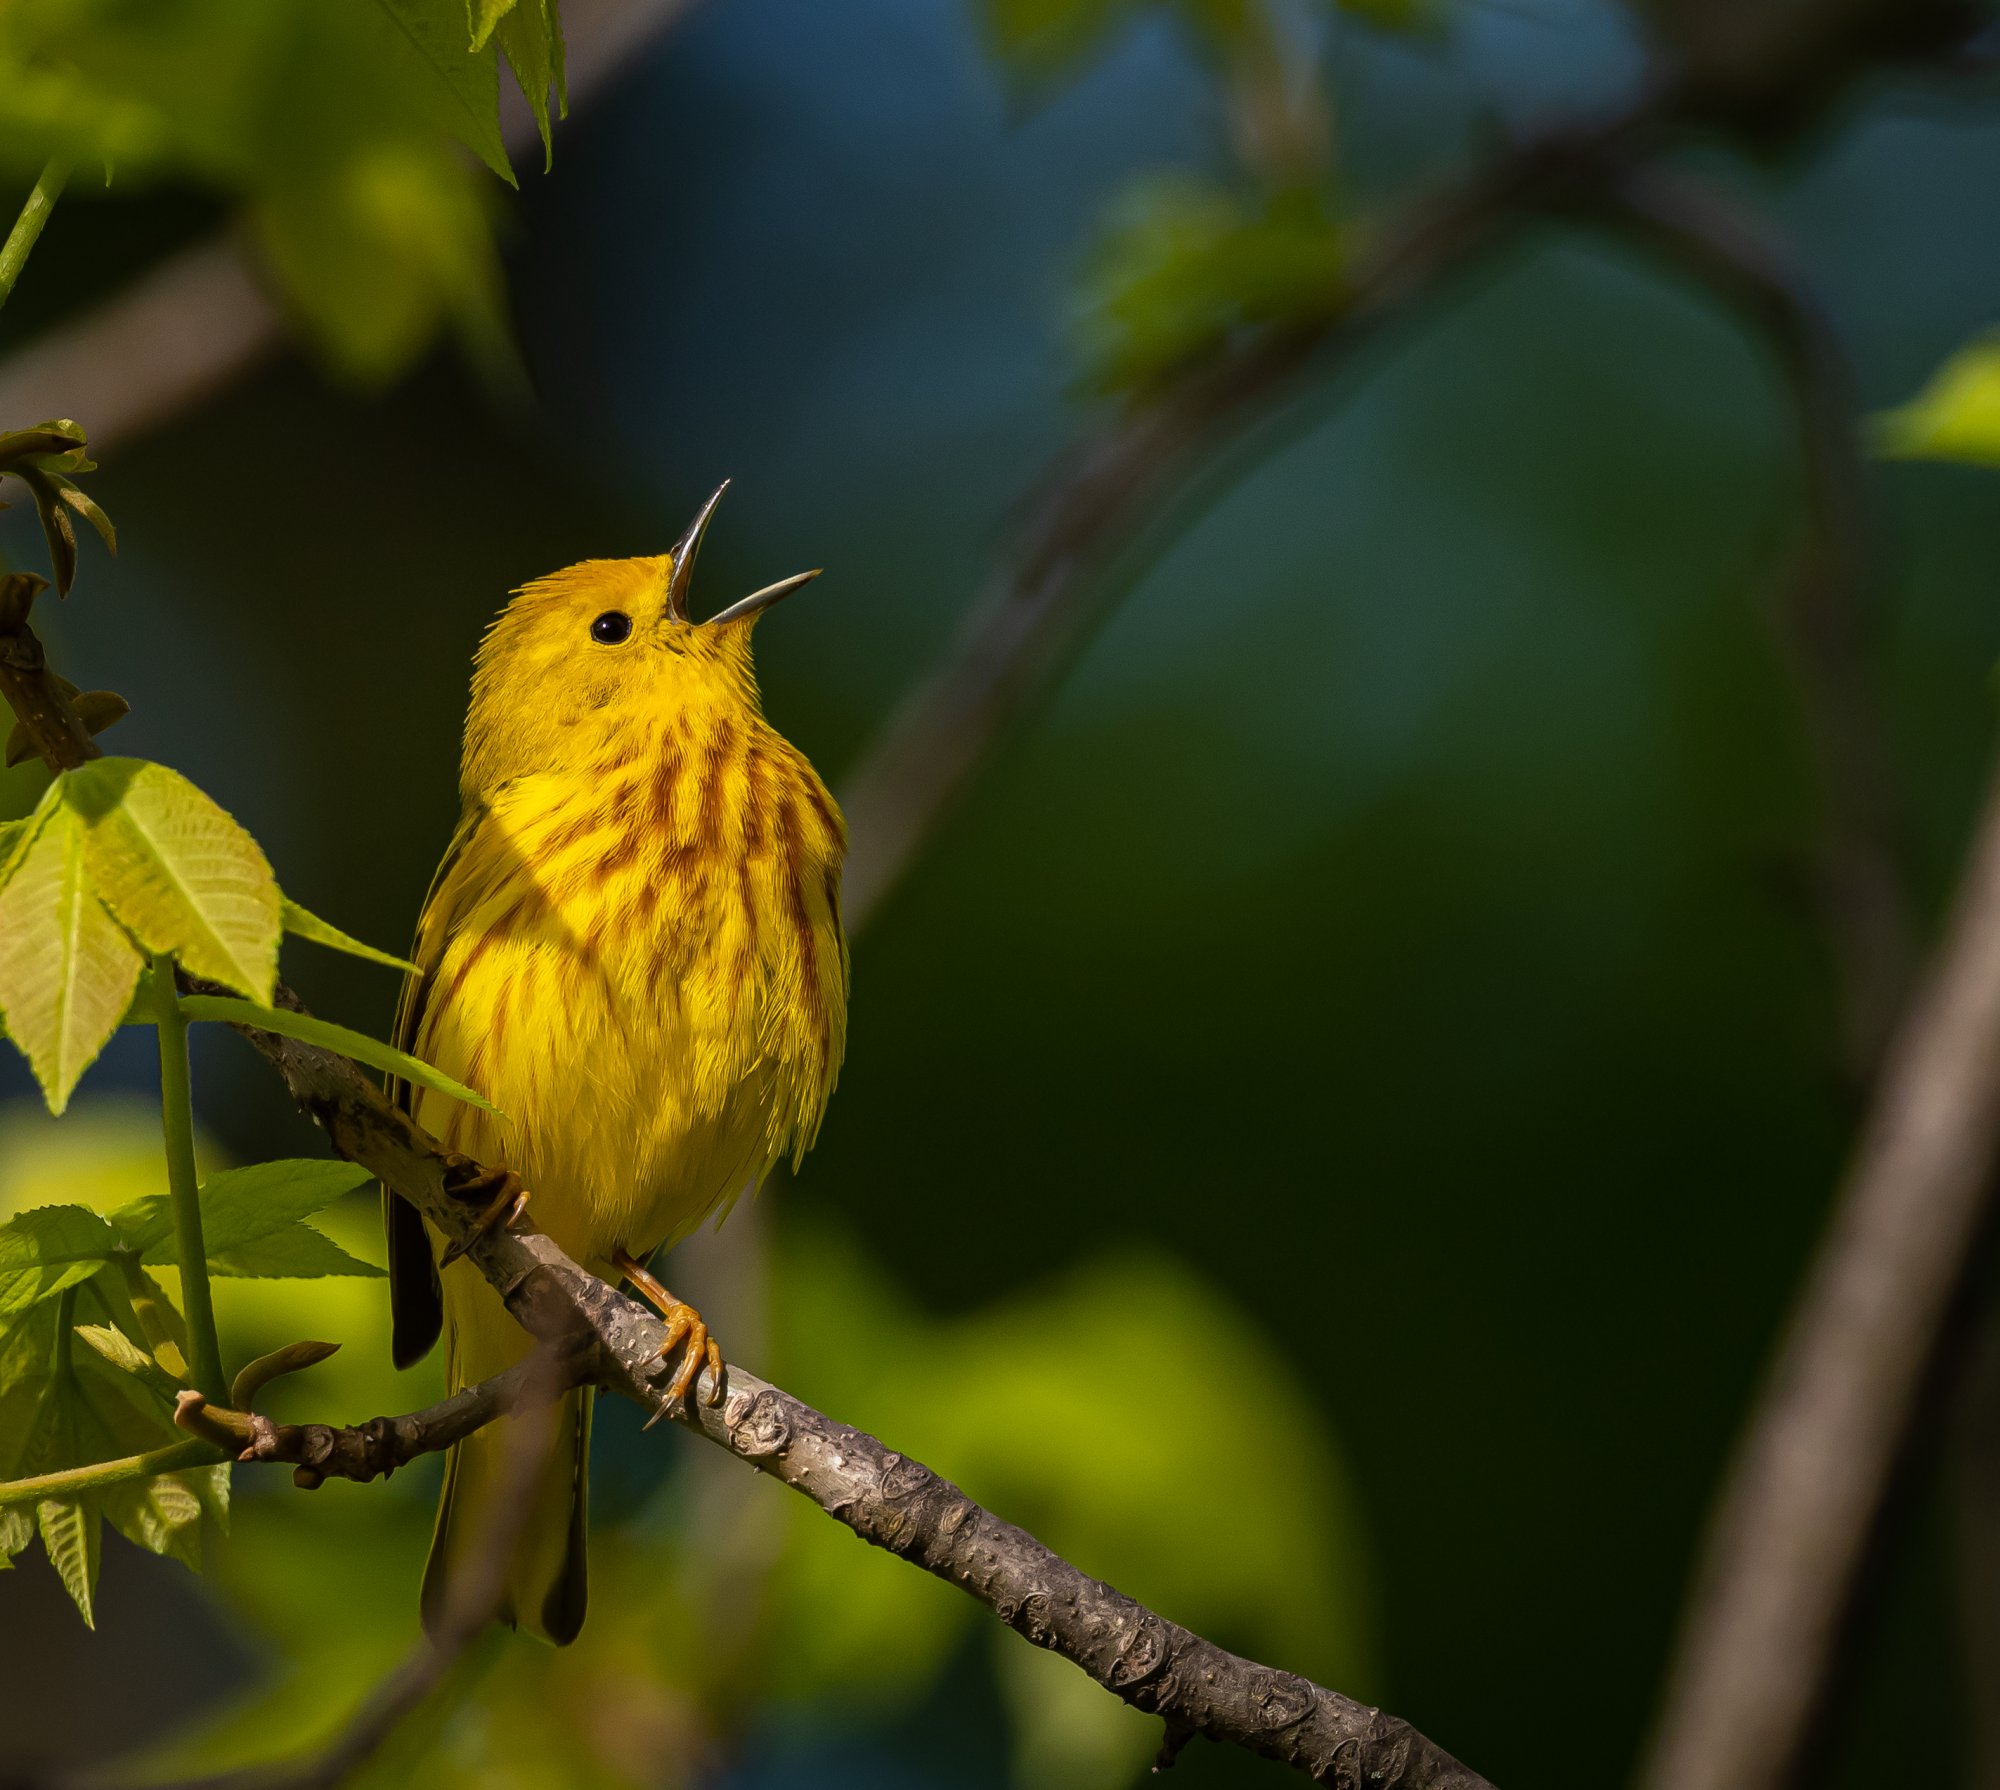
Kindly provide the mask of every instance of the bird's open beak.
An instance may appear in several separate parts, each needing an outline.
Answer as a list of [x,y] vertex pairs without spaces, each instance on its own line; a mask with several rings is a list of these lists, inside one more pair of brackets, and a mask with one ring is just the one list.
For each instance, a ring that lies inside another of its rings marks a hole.
[[685,623],[689,621],[688,597],[697,555],[708,524],[730,481],[725,479],[705,502],[670,551],[672,564],[667,594],[668,612],[674,620]]
[[[668,613],[675,621],[690,622],[688,601],[696,558],[710,519],[730,482],[725,479],[708,498],[671,550],[672,566],[667,594]],[[778,581],[745,597],[709,619],[709,625],[743,620],[777,603],[820,575],[819,568]]]
[[710,625],[743,620],[781,601],[819,576],[823,568],[816,568],[781,580],[744,597],[710,619]]

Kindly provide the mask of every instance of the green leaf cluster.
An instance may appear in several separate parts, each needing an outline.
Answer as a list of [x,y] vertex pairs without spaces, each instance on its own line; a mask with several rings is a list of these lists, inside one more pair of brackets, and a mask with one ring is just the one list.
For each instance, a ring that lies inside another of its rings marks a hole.
[[[1308,13],[1315,9],[1348,13],[1383,28],[1406,32],[1433,24],[1442,0],[1312,0],[1286,8],[1281,0],[976,0],[975,12],[987,50],[1010,74],[1037,85],[1074,75],[1108,48],[1120,33],[1148,12],[1169,17],[1185,28],[1201,48],[1224,59],[1261,52],[1279,27],[1279,12]],[[1285,23],[1295,32],[1303,21],[1294,18]]]
[[[1369,1590],[1339,1460],[1288,1369],[1249,1322],[1192,1272],[1151,1253],[1098,1260],[1056,1282],[952,1323],[924,1317],[838,1236],[796,1235],[778,1265],[779,1378],[811,1402],[896,1439],[983,1504],[1017,1521],[1088,1571],[1222,1644],[1351,1688],[1371,1683]],[[962,1595],[852,1542],[813,1509],[790,1506],[782,1560],[773,1580],[759,1669],[781,1693],[862,1705],[920,1695],[979,1614]],[[1043,1790],[1130,1783],[1158,1743],[1158,1726],[1006,1629],[990,1632],[1003,1697],[1015,1729],[1016,1780]],[[1249,1452],[1219,1442],[1203,1415],[1226,1411],[1231,1436],[1257,1438]]]
[[[168,1448],[186,1440],[170,1427],[170,1377],[151,1351],[140,1349],[114,1321],[125,1300],[114,1282],[95,1278],[33,1307],[0,1337],[0,1478],[19,1479]],[[57,1496],[0,1505],[0,1567],[38,1537],[86,1623],[92,1623],[104,1521],[139,1546],[200,1568],[205,1531],[227,1524],[228,1467],[213,1462],[162,1473],[138,1473]]]
[[[91,1620],[103,1521],[141,1546],[200,1567],[204,1517],[221,1523],[227,1515],[227,1464],[211,1463],[161,1472],[145,1471],[146,1457],[189,1446],[171,1420],[175,1396],[188,1382],[188,1337],[181,1314],[152,1270],[176,1265],[173,1226],[165,1195],[145,1195],[104,1216],[81,1205],[38,1206],[0,1225],[0,1482],[131,1461],[131,1471],[107,1471],[64,1495],[10,1500],[0,1483],[0,1563],[7,1563],[38,1535],[87,1623]],[[290,1160],[213,1173],[199,1189],[211,1272],[270,1278],[380,1275],[304,1220],[367,1182],[366,1172],[338,1161]]]
[[209,187],[234,202],[294,310],[333,365],[359,380],[380,381],[400,372],[443,328],[453,328],[483,362],[502,367],[509,352],[489,205],[481,174],[457,149],[462,143],[502,179],[513,180],[498,126],[498,60],[504,53],[544,130],[563,104],[563,51],[555,0],[395,0],[174,0],[20,0],[0,10],[0,165],[25,180],[51,158],[104,170],[122,183],[160,179]]
[[268,862],[250,835],[192,783],[162,765],[107,757],[55,778],[31,816],[0,831],[0,1023],[28,1057],[53,1111],[61,1112],[79,1076],[128,1013],[147,953],[175,957],[191,971],[268,1000],[275,984],[281,899]]
[[95,463],[87,457],[85,432],[74,422],[60,418],[31,428],[0,434],[0,475],[12,475],[27,487],[35,503],[48,548],[58,593],[66,597],[74,581],[78,553],[73,519],[80,516],[96,530],[109,549],[116,552],[116,532],[107,515],[76,483],[77,476],[96,470]]
[[1093,381],[1106,391],[1144,390],[1166,374],[1225,347],[1238,333],[1267,325],[1323,319],[1345,300],[1346,239],[1322,195],[1303,188],[1267,194],[1242,193],[1209,183],[1177,180],[1150,184],[1130,194],[1100,246],[1087,288],[1082,350]]
[[1887,457],[1948,460],[2000,467],[2000,331],[1986,335],[1957,352],[1912,401],[1876,420],[1877,449]]
[[272,1007],[281,931],[406,971],[407,962],[364,944],[282,895],[264,855],[249,833],[191,782],[163,765],[108,757],[52,779],[30,816],[0,825],[0,1025],[26,1055],[53,1112],[62,1112],[80,1076],[120,1024],[145,1021],[149,1001],[138,997],[148,956],[172,959],[192,973],[243,991],[249,1000],[188,996],[180,1003],[188,1018],[252,1024],[326,1046],[389,1073],[486,1108],[479,1094],[401,1051],[349,1029]]
[[[813,1402],[895,1441],[1081,1565],[1167,1614],[1242,1651],[1362,1692],[1377,1681],[1363,1538],[1349,1507],[1341,1461],[1309,1397],[1263,1335],[1198,1276],[1154,1255],[1107,1260],[964,1317],[926,1314],[841,1236],[787,1229],[771,1262],[772,1356],[754,1364]],[[645,1596],[600,1598],[575,1645],[560,1651],[495,1638],[453,1687],[403,1730],[367,1782],[469,1790],[501,1780],[572,1790],[642,1779],[658,1758],[634,1753],[631,1734],[740,1731],[751,1709],[810,1707],[816,1725],[893,1720],[981,1648],[1012,1730],[1015,1781],[1034,1790],[1119,1790],[1142,1779],[1160,1730],[1063,1662],[993,1624],[964,1594],[864,1545],[784,1487],[703,1455],[662,1483],[658,1430],[641,1441],[632,1412],[602,1409],[591,1570],[600,1584],[644,1585]],[[428,1499],[374,1493],[339,1501],[248,1500],[218,1572],[234,1609],[282,1662],[265,1691],[145,1765],[149,1773],[200,1773],[265,1762],[337,1722],[408,1646],[410,1594],[432,1521]],[[651,1496],[620,1511],[616,1480],[622,1460]],[[351,1613],[338,1625],[292,1619],[332,1598]]]

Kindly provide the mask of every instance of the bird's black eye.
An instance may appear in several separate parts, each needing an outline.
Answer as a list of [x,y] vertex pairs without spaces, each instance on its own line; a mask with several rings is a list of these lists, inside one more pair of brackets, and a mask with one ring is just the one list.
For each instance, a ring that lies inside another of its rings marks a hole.
[[632,620],[627,614],[617,611],[609,611],[601,614],[592,622],[590,631],[593,639],[600,644],[617,645],[628,639],[632,631]]

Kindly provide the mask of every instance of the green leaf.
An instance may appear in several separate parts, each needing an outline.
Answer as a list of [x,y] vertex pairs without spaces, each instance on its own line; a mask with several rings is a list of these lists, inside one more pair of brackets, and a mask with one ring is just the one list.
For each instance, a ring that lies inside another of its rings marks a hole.
[[[470,29],[472,44],[476,47],[487,44],[499,23],[517,4],[517,0],[466,0],[465,9],[467,23]],[[452,0],[442,0],[447,7]]]
[[91,524],[109,551],[115,554],[117,550],[116,530],[105,511],[68,477],[57,475],[54,480],[62,502]]
[[32,457],[80,453],[86,446],[86,434],[73,420],[57,419],[31,428],[0,433],[0,473],[12,472],[19,463]]
[[1937,459],[2000,466],[2000,331],[1961,349],[1933,378],[1929,385],[1911,402],[1874,420],[1876,450],[1886,457]]
[[0,888],[11,874],[16,855],[28,841],[31,833],[31,823],[28,818],[0,822]]
[[88,1499],[43,1500],[36,1508],[40,1533],[50,1560],[87,1626],[94,1629],[93,1601],[100,1561],[101,1524],[96,1510]]
[[[772,1258],[775,1367],[800,1396],[904,1443],[921,1459],[1090,1570],[1203,1632],[1318,1679],[1371,1692],[1368,1555],[1319,1406],[1269,1340],[1210,1283],[1170,1262],[1142,1255],[1100,1261],[960,1318],[929,1317],[838,1236],[789,1232]],[[788,1512],[786,1535],[767,1579],[768,1615],[757,1680],[772,1696],[824,1698],[847,1707],[922,1694],[973,1617],[964,1599],[849,1542],[808,1508]],[[1036,1649],[996,1626],[1001,1691],[1015,1727],[1016,1782],[1049,1787],[1137,1783],[1159,1733],[1114,1698],[1049,1692]],[[1206,1458],[1202,1474],[1188,1475],[1191,1426],[1211,1410],[1228,1409],[1257,1447]],[[829,1328],[842,1302],[861,1298],[871,1314],[865,1343]]]
[[229,1250],[215,1252],[211,1257],[211,1267],[217,1274],[247,1278],[308,1279],[340,1276],[368,1278],[382,1277],[385,1271],[352,1255],[315,1227],[299,1222]]
[[69,519],[72,509],[98,531],[112,552],[118,552],[118,534],[107,516],[81,491],[72,474],[96,471],[96,464],[84,456],[84,432],[73,422],[45,422],[36,428],[23,428],[0,437],[0,472],[12,472],[27,488],[40,518],[58,596],[67,596],[76,579],[76,524]]
[[485,39],[492,27],[468,44],[465,13],[456,0],[380,0],[383,7],[435,75],[441,101],[440,122],[476,153],[490,170],[511,185],[516,184],[499,128],[497,59],[493,45]]
[[1133,0],[979,0],[979,20],[990,52],[1019,75],[1041,81],[1070,72],[1107,42],[1112,32],[1140,10]]
[[413,974],[418,973],[417,966],[407,960],[379,950],[356,939],[319,917],[288,897],[281,899],[281,922],[284,930],[296,936],[354,956]]
[[[214,1173],[202,1183],[199,1191],[205,1246],[213,1258],[292,1225],[369,1182],[368,1171],[346,1161],[323,1159],[281,1159]],[[134,1202],[112,1215],[111,1222],[127,1245],[157,1266],[178,1262],[169,1199],[156,1194]]]
[[191,1019],[244,1025],[286,1036],[336,1052],[355,1061],[491,1113],[501,1112],[479,1093],[420,1060],[385,1043],[331,1022],[230,997],[182,996],[180,1008]]
[[1345,243],[1317,193],[1294,191],[1253,198],[1200,182],[1178,180],[1155,183],[1132,194],[1108,235],[1094,267],[1083,346],[1100,385],[1111,391],[1141,390],[1174,370],[1219,351],[1240,331],[1324,317],[1344,300]]
[[22,459],[5,469],[21,480],[33,497],[41,521],[59,596],[66,596],[74,582],[77,565],[77,547],[72,510],[90,522],[113,553],[116,549],[115,530],[104,511],[83,493],[63,467],[91,470],[91,463],[71,457],[34,456]]
[[545,172],[552,164],[553,152],[549,94],[552,85],[555,91],[557,116],[567,116],[564,44],[557,0],[514,0],[499,17],[494,35],[526,99],[538,128],[545,155]]
[[163,765],[105,757],[60,778],[66,808],[82,819],[91,887],[119,921],[152,952],[173,954],[188,971],[268,1000],[276,980],[280,896],[267,859],[248,833],[195,785]]
[[178,1382],[149,1355],[121,1331],[110,1326],[81,1324],[73,1327],[75,1335],[89,1346],[110,1366],[137,1379],[161,1398],[171,1401],[179,1388]]
[[296,310],[336,368],[360,384],[379,386],[405,370],[445,325],[454,325],[477,363],[495,377],[518,377],[504,297],[504,279],[493,240],[484,181],[446,144],[408,141],[382,145],[369,155],[271,191],[250,211],[251,224]]
[[87,829],[66,809],[46,816],[29,848],[17,857],[0,893],[0,1023],[28,1058],[52,1112],[61,1114],[77,1081],[123,1018],[141,967],[140,954],[94,893]]
[[0,1226],[0,1329],[9,1328],[14,1317],[46,1298],[93,1276],[109,1260],[119,1238],[110,1224],[97,1214],[79,1205],[57,1205],[24,1211]]
[[104,1515],[126,1539],[151,1552],[176,1558],[192,1570],[200,1570],[203,1500],[190,1482],[192,1474],[211,1470],[195,1469],[118,1482],[103,1486],[95,1495]]

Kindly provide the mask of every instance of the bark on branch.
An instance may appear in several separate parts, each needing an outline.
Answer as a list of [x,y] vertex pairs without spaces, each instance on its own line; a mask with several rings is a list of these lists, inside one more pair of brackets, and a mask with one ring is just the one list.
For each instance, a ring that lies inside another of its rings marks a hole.
[[[1416,1790],[1477,1790],[1487,1782],[1401,1720],[1306,1680],[1230,1654],[1092,1578],[910,1457],[827,1417],[769,1383],[732,1366],[720,1404],[705,1403],[705,1372],[687,1409],[667,1408],[659,1349],[664,1330],[651,1313],[582,1269],[538,1231],[475,1233],[476,1209],[446,1192],[446,1174],[463,1179],[463,1159],[448,1154],[343,1059],[300,1042],[244,1028],[245,1036],[275,1065],[300,1107],[324,1128],[338,1153],[372,1170],[465,1250],[526,1329],[580,1361],[598,1386],[668,1415],[806,1496],[861,1537],[959,1586],[1029,1639],[1062,1654],[1123,1700],[1164,1718],[1171,1734],[1203,1734],[1288,1763],[1325,1782]],[[442,1432],[503,1398],[493,1380],[447,1417],[442,1406],[401,1422]],[[401,1443],[325,1431],[327,1459],[364,1461]]]
[[538,1356],[421,1410],[394,1417],[376,1417],[360,1425],[280,1424],[257,1412],[209,1407],[197,1392],[182,1392],[174,1417],[180,1426],[234,1453],[239,1464],[293,1464],[295,1483],[302,1489],[315,1489],[330,1477],[364,1483],[386,1476],[422,1455],[442,1451],[500,1417],[517,1412],[533,1398],[548,1398],[591,1378],[589,1359],[576,1355],[552,1365]]

